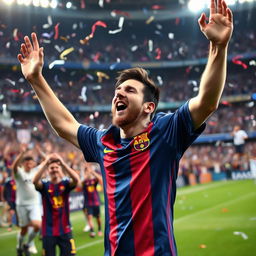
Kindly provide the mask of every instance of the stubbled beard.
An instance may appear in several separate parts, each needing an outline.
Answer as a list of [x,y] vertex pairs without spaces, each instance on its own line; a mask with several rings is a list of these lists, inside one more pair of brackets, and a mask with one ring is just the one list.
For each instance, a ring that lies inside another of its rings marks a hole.
[[128,118],[116,118],[112,117],[112,124],[116,126],[121,128],[129,124],[130,122],[130,121],[126,119]]

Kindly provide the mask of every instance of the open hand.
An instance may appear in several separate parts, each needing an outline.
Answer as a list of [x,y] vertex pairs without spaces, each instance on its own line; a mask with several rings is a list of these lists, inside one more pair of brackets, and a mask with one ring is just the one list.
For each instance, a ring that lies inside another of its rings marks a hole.
[[210,22],[206,23],[207,18],[204,12],[202,14],[198,21],[201,30],[204,34],[213,44],[225,47],[228,43],[231,37],[233,29],[233,16],[231,11],[227,6],[226,2],[223,0],[217,0],[217,7],[215,1],[216,0],[211,0],[210,13],[209,21]]
[[32,33],[31,36],[32,40],[32,44],[28,36],[24,36],[24,43],[21,44],[20,55],[19,53],[17,57],[21,65],[22,72],[25,78],[29,81],[41,74],[43,66],[43,56],[44,56],[42,46],[40,49],[37,37],[35,33]]

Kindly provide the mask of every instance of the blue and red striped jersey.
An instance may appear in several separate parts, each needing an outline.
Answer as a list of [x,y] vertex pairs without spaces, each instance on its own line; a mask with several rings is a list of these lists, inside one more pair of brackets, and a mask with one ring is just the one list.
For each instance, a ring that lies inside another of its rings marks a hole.
[[82,183],[84,197],[85,203],[84,203],[86,207],[94,206],[98,206],[100,205],[100,201],[99,194],[97,190],[98,179],[94,178],[92,179],[85,179]]
[[105,256],[124,255],[134,256],[158,256],[177,255],[176,246],[173,229],[173,207],[176,195],[176,181],[179,161],[185,151],[202,132],[205,127],[204,123],[199,129],[194,130],[191,116],[187,102],[172,114],[158,113],[143,132],[129,139],[120,139],[120,129],[114,126],[102,131],[83,125],[78,128],[78,142],[87,162],[96,162],[100,164],[103,178],[105,198]]
[[10,177],[8,177],[5,182],[4,185],[4,195],[3,193],[4,199],[8,202],[15,202],[16,198],[16,183],[14,179]]
[[40,192],[42,196],[43,211],[42,224],[42,236],[59,236],[71,232],[71,228],[69,216],[70,215],[69,202],[69,195],[70,191],[75,187],[70,187],[70,179],[64,178],[60,183],[56,184],[51,183],[49,180],[42,180],[42,188],[35,188]]

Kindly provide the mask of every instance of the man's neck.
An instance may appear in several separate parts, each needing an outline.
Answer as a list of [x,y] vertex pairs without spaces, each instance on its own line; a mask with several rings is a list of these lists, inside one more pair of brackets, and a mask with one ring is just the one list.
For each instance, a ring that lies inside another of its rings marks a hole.
[[144,119],[144,120],[137,122],[136,121],[137,125],[131,124],[124,127],[120,127],[120,135],[122,139],[129,138],[131,138],[143,132],[148,126],[150,122],[150,120],[148,119]]
[[55,178],[57,179],[51,179],[51,183],[53,183],[55,185],[61,182],[61,179],[59,178]]

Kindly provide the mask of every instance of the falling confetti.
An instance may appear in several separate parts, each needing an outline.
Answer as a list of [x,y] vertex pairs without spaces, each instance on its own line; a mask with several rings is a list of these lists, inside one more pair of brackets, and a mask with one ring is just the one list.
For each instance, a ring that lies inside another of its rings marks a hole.
[[104,0],[99,0],[99,2],[98,3],[101,8],[105,7],[104,6]]
[[160,60],[161,58],[161,56],[162,52],[160,48],[156,48],[155,51],[157,55],[155,58],[156,60]]
[[63,51],[60,55],[60,59],[65,60],[67,59],[65,56],[72,52],[73,50],[74,52],[74,47],[70,47],[72,48],[69,48]]
[[89,40],[93,38],[95,31],[97,26],[100,26],[106,28],[107,26],[107,24],[106,23],[101,21],[98,21],[94,23],[92,27],[91,34],[87,36],[83,39],[80,40],[80,43],[83,44],[87,44]]
[[49,69],[51,69],[56,65],[63,65],[65,62],[63,59],[61,60],[55,60],[49,64]]
[[153,50],[153,41],[152,40],[148,40],[148,46],[149,52],[152,52]]
[[13,31],[13,37],[15,41],[19,41],[18,34],[18,30],[16,27]]
[[245,63],[238,59],[240,59],[244,57],[241,55],[239,55],[237,56],[233,58],[232,57],[232,62],[237,65],[240,65],[245,69],[249,68],[248,67]]
[[116,17],[116,15],[126,16],[127,17],[131,17],[130,13],[123,11],[117,10],[113,10],[111,13],[112,18],[113,17]]
[[105,73],[99,71],[97,72],[96,73],[96,74],[98,78],[98,82],[101,83],[103,80],[103,78],[108,79],[110,79],[110,77]]
[[57,40],[59,36],[59,27],[60,23],[57,23],[54,28],[55,30],[55,32],[54,39]]
[[146,21],[145,23],[147,24],[147,25],[151,23],[155,18],[154,16],[150,16]]
[[12,85],[15,86],[16,82],[8,78],[4,79]]

